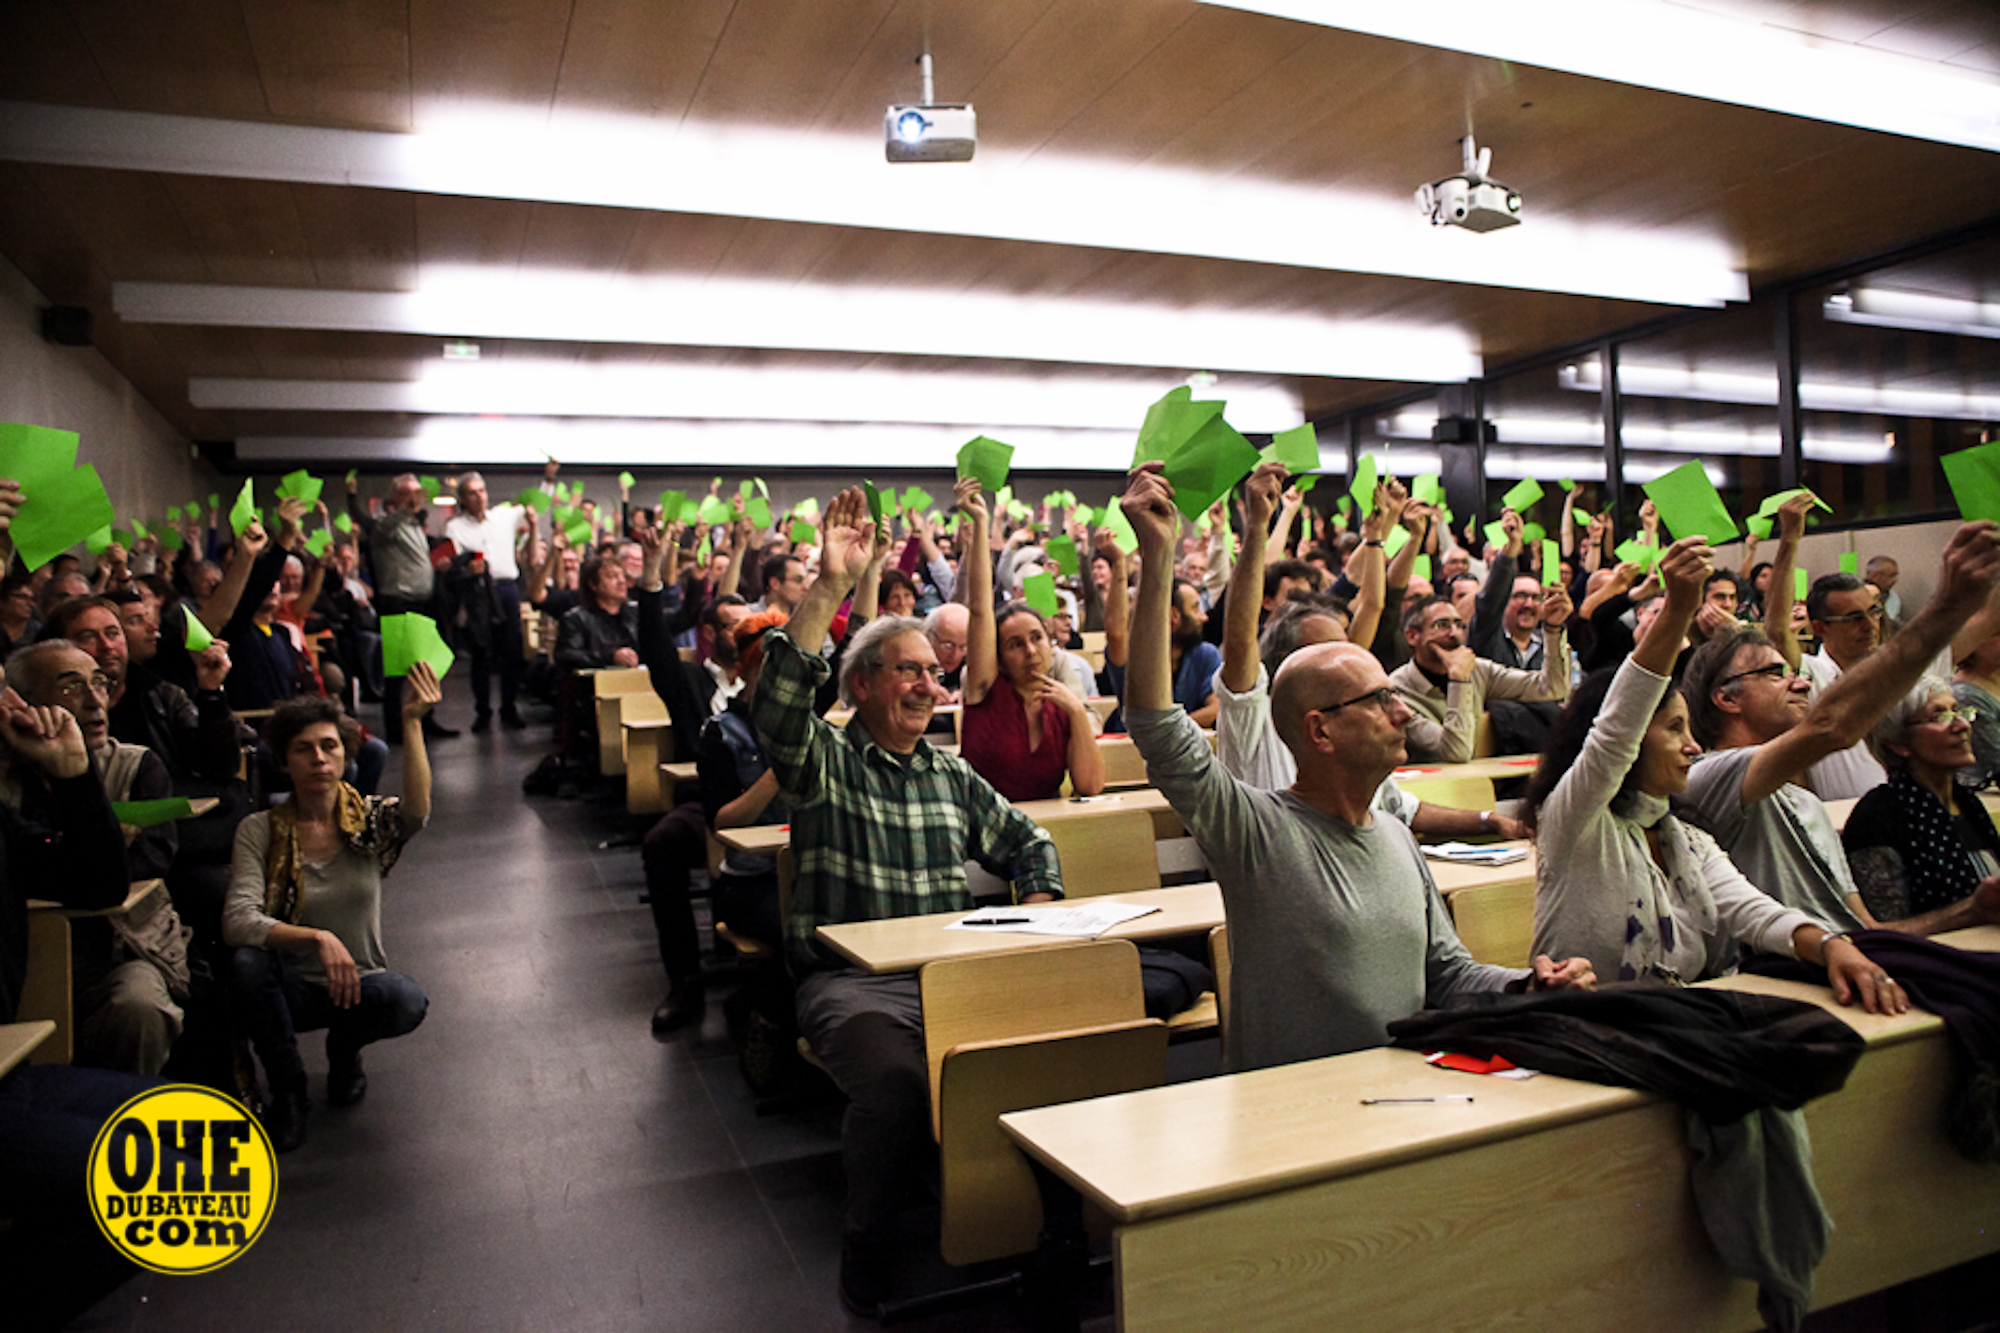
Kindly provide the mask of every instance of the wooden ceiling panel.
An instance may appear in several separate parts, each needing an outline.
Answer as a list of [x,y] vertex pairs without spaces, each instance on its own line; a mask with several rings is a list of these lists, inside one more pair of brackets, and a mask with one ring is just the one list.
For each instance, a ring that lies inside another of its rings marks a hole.
[[149,0],[136,4],[106,4],[91,0],[69,0],[68,9],[120,107],[224,118],[267,119],[269,112],[257,64],[241,12],[236,4],[221,5],[209,0]]
[[0,6],[0,87],[10,99],[68,104],[109,105],[115,101],[110,85],[104,80],[87,41],[63,0],[12,0]]
[[197,376],[255,377],[270,373],[257,350],[258,331],[230,328],[195,326],[150,325],[142,327],[155,348],[181,372],[182,382],[174,395],[175,400],[183,409],[187,403],[186,378]]
[[244,23],[259,66],[270,113],[280,118],[314,124],[405,132],[411,128],[409,0],[338,0],[240,0]]
[[715,268],[717,276],[773,281],[798,281],[813,272],[823,254],[841,241],[844,229],[799,223],[754,219],[746,221]]
[[554,100],[557,111],[617,112],[679,123],[696,92],[733,9],[732,0],[578,0],[568,25]]
[[160,181],[202,257],[211,282],[284,287],[310,287],[315,283],[312,258],[291,185],[282,183],[163,175]]
[[894,10],[893,0],[849,0],[845,3],[798,4],[795,0],[737,0],[687,113],[690,119],[700,123],[796,127],[812,123],[825,109],[884,18]]
[[294,190],[311,249],[318,285],[328,288],[403,292],[415,286],[417,253],[414,196],[386,191],[315,185],[295,185]]
[[27,172],[36,180],[45,199],[94,257],[94,264],[108,279],[195,282],[208,281],[208,273],[193,238],[181,221],[161,177],[145,174],[80,168],[30,167]]
[[549,108],[554,96],[573,0],[408,0],[412,91],[419,121],[428,107],[476,109],[500,104],[534,113]]
[[637,275],[706,275],[717,269],[747,223],[741,218],[704,215],[655,213],[642,215],[625,256],[623,271]]
[[486,199],[444,195],[417,195],[413,197],[419,263],[426,265],[485,265],[508,269],[519,262],[529,226],[531,205],[522,201]]
[[887,105],[920,101],[921,83],[917,57],[927,49],[934,55],[935,98],[943,104],[976,100],[974,93],[1006,55],[1020,33],[1030,28],[1050,6],[1053,0],[986,0],[982,3],[935,6],[928,0],[902,0],[880,23],[815,122],[815,127],[850,134],[878,134]]
[[521,251],[521,266],[527,269],[575,269],[590,273],[618,272],[639,228],[641,215],[632,209],[590,208],[537,203],[528,205],[528,226]]

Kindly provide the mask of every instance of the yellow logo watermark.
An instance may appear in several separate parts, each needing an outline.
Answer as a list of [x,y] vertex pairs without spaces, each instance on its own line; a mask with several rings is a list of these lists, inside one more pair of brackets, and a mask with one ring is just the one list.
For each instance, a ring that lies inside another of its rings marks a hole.
[[195,1274],[219,1268],[241,1255],[259,1237],[274,1207],[277,1185],[276,1156],[262,1126],[236,1101],[209,1088],[171,1084],[135,1097],[118,1109],[98,1135],[91,1154],[89,1184],[93,1214],[106,1237],[133,1262],[165,1274]]

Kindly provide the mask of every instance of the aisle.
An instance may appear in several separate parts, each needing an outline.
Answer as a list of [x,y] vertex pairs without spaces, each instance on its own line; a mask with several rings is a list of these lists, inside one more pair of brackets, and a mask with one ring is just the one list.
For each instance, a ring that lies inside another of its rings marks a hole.
[[629,823],[609,802],[524,800],[518,780],[545,748],[545,728],[524,733],[464,737],[434,745],[435,817],[386,882],[383,935],[391,962],[425,986],[433,1007],[417,1033],[369,1050],[367,1101],[344,1111],[324,1107],[321,1037],[304,1038],[315,1106],[308,1143],[281,1160],[279,1205],[269,1229],[246,1256],[221,1271],[195,1278],[142,1275],[98,1307],[84,1327],[145,1329],[811,1329],[847,1326],[834,1295],[840,1191],[837,1107],[756,1119],[715,1004],[701,1031],[661,1045],[647,1030],[663,984],[636,850],[596,851],[595,842]]

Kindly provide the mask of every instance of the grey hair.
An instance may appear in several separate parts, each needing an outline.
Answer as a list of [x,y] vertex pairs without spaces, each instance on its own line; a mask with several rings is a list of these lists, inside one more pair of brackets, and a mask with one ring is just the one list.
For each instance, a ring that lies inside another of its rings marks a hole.
[[1279,667],[1298,647],[1303,634],[1305,621],[1314,617],[1325,617],[1340,624],[1345,637],[1348,609],[1328,594],[1295,592],[1274,611],[1260,637],[1259,645],[1260,657],[1270,680],[1275,680]]
[[858,678],[871,675],[880,670],[888,643],[907,634],[924,634],[924,622],[916,618],[887,616],[869,622],[847,642],[840,675],[840,701],[847,707],[854,707],[853,682]]
[[68,639],[56,638],[27,644],[14,650],[6,659],[3,679],[32,704],[52,678],[53,665],[45,660],[58,653],[84,651]]
[[485,479],[477,470],[462,472],[458,477],[455,492],[458,502],[462,507],[466,502],[465,497],[468,486],[475,481],[484,484]]
[[1910,743],[1911,728],[1920,721],[1928,710],[1931,700],[1941,694],[1951,697],[1951,683],[1936,675],[1926,675],[1907,693],[1895,702],[1867,736],[1867,744],[1870,752],[1883,767],[1893,773],[1907,770],[1907,757],[1895,754],[1889,747],[1894,745],[1907,747]]

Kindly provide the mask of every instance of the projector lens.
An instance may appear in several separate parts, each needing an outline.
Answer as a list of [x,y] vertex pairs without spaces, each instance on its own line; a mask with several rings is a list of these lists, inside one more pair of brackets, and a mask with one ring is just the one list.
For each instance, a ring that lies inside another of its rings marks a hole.
[[1510,193],[1507,197],[1507,206],[1510,212],[1516,213],[1520,212],[1522,205],[1522,200],[1520,195],[1516,193]]
[[899,137],[905,141],[913,143],[921,139],[930,127],[930,123],[922,115],[915,111],[906,111],[896,120],[896,130]]

